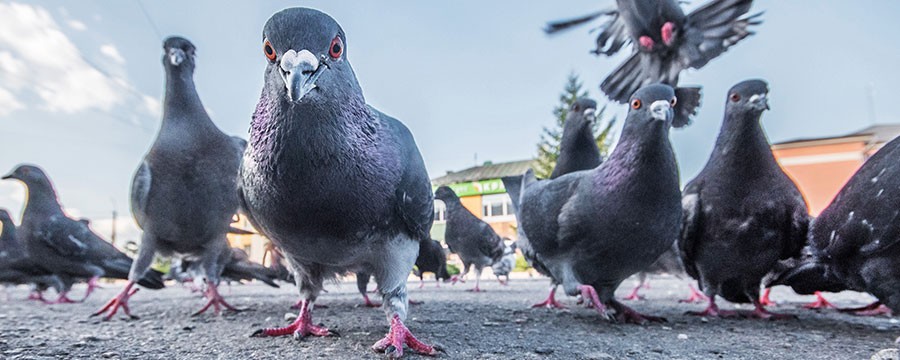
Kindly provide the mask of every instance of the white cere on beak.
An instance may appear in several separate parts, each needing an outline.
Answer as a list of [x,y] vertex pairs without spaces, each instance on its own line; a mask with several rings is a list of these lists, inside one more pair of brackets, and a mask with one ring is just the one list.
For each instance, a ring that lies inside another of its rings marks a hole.
[[671,103],[667,100],[658,100],[653,102],[650,107],[651,115],[654,119],[664,121],[668,120],[669,112],[671,108]]
[[755,94],[750,96],[749,101],[750,103],[754,103],[754,104],[766,101],[766,94]]
[[588,108],[584,110],[583,115],[585,118],[591,121],[593,121],[595,119],[596,113],[596,109],[594,108]]
[[319,61],[314,54],[307,50],[296,51],[292,49],[283,54],[279,66],[281,70],[281,75],[286,86],[289,98],[293,101],[299,100],[316,87],[315,80],[311,78],[312,74],[320,67]]
[[179,66],[185,59],[185,54],[183,50],[176,48],[170,48],[168,52],[169,62],[174,66]]

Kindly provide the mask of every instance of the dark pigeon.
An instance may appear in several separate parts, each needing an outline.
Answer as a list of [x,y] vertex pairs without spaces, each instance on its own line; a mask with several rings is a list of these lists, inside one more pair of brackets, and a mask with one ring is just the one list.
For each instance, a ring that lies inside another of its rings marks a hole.
[[[505,286],[509,284],[510,277],[509,276],[516,264],[516,247],[515,243],[507,245],[504,240],[504,248],[502,257],[491,266],[493,273],[497,278],[501,285]],[[505,276],[505,280],[501,278]]]
[[6,209],[0,209],[0,223],[2,227],[0,231],[0,284],[15,285],[34,284],[36,291],[29,295],[29,299],[39,300],[48,303],[42,296],[43,289],[53,287],[59,292],[65,291],[65,285],[59,277],[41,267],[34,259],[27,257],[25,246],[18,241],[16,234],[16,227]]
[[155,254],[195,257],[199,259],[205,280],[207,304],[196,315],[212,307],[218,315],[222,307],[237,310],[223,299],[217,290],[221,274],[232,254],[225,235],[232,230],[230,225],[239,205],[237,184],[241,155],[246,143],[239,138],[228,136],[218,129],[208,115],[196,91],[193,78],[195,63],[195,46],[189,41],[180,37],[170,37],[164,41],[162,61],[167,75],[162,124],[155,141],[143,160],[133,178],[131,200],[132,213],[138,225],[143,231],[137,259],[129,274],[129,283],[122,292],[107,303],[96,315],[109,311],[105,318],[110,319],[120,307],[130,316],[127,305],[135,279],[140,278],[148,269]]
[[415,263],[416,269],[415,273],[421,280],[419,288],[424,287],[424,273],[429,272],[434,273],[437,286],[439,287],[441,281],[447,282],[451,277],[447,271],[446,256],[445,250],[439,241],[431,239],[424,242],[420,245],[419,253]]
[[[680,226],[681,212],[678,170],[673,150],[668,138],[670,127],[685,127],[699,102],[699,89],[674,89],[666,85],[650,85],[637,91],[631,98],[631,106],[618,144],[608,159],[595,169],[574,172],[552,180],[536,181],[531,170],[526,174],[518,210],[520,225],[528,236],[524,239],[536,258],[561,284],[568,295],[581,293],[584,299],[591,302],[602,317],[623,321],[641,323],[665,319],[640,314],[614,299],[614,291],[625,278],[646,268],[671,246]],[[607,306],[615,311],[614,315],[607,311]]]
[[797,187],[783,171],[775,159],[764,131],[760,124],[761,114],[768,109],[768,85],[763,80],[746,80],[732,87],[727,96],[723,124],[712,154],[705,167],[684,189],[682,202],[684,217],[679,246],[686,272],[697,281],[710,302],[707,309],[693,314],[708,316],[732,316],[734,312],[720,310],[715,302],[716,294],[731,302],[755,304],[755,310],[746,315],[757,318],[783,318],[788,316],[768,312],[759,301],[761,280],[776,267],[778,261],[799,256],[807,235],[809,216],[805,201]]
[[675,86],[682,71],[688,68],[699,69],[734,45],[752,34],[750,27],[761,23],[760,13],[745,17],[750,10],[753,0],[711,0],[685,16],[678,0],[616,0],[616,9],[600,11],[574,19],[550,23],[545,30],[549,34],[590,22],[603,16],[608,19],[598,27],[597,47],[593,52],[598,55],[610,56],[616,54],[628,43],[632,43],[632,55],[603,81],[600,88],[610,99],[622,103],[626,102],[631,94],[639,88],[649,84],[659,82]]
[[259,330],[255,336],[309,335],[326,336],[332,332],[312,321],[310,309],[323,289],[323,281],[351,272],[374,274],[391,325],[389,334],[373,346],[374,350],[400,356],[405,345],[418,353],[435,354],[436,350],[416,339],[403,323],[408,310],[406,280],[413,266],[421,242],[428,241],[433,214],[433,199],[429,177],[412,135],[401,122],[368,106],[347,57],[348,51],[346,33],[334,19],[320,11],[304,8],[290,8],[276,13],[267,21],[262,34],[263,58],[266,62],[263,90],[251,123],[250,144],[245,154],[242,169],[243,210],[255,228],[274,242],[290,262],[303,301],[297,320],[287,327]]
[[480,292],[480,278],[483,268],[492,265],[503,257],[503,242],[490,225],[478,218],[463,206],[458,196],[448,186],[441,186],[435,192],[435,198],[444,202],[446,209],[447,218],[446,222],[445,239],[450,251],[458,255],[463,264],[462,272],[457,278],[464,279],[471,267],[475,267],[476,279],[476,286],[468,291]]
[[[586,98],[579,98],[570,107],[565,123],[560,145],[560,152],[550,178],[554,179],[573,172],[592,169],[600,165],[602,161],[600,153],[593,134],[593,122],[595,121],[596,101]],[[551,278],[551,285],[548,297],[545,301],[533,305],[532,307],[565,308],[554,298],[559,282],[547,268],[537,260],[527,240],[521,240],[527,236],[519,225],[517,233],[519,239],[517,243],[525,258],[534,269],[543,275]],[[514,176],[501,178],[516,209],[520,200],[524,176]]]
[[900,311],[900,245],[900,209],[896,206],[900,200],[900,168],[897,164],[900,157],[900,137],[889,142],[868,159],[843,187],[828,207],[812,222],[806,252],[808,256],[775,279],[773,285],[781,284],[788,285],[801,294],[809,294],[816,290],[835,292],[845,290],[868,292],[878,299],[878,303],[857,310],[869,310],[870,315],[888,312],[882,305],[894,311]]
[[[278,280],[278,273],[274,270],[254,262],[249,259],[249,255],[243,250],[238,248],[231,248],[231,257],[226,264],[220,278],[229,282],[239,282],[257,280],[275,288],[281,287],[274,281]],[[203,273],[198,260],[185,258],[180,260],[177,268],[173,265],[171,277],[180,282],[185,282],[192,281],[198,274],[202,279]]]
[[[21,165],[2,179],[17,179],[26,185],[28,196],[20,227],[17,231],[18,239],[24,243],[29,257],[38,262],[40,267],[66,280],[88,280],[87,298],[97,286],[97,281],[102,277],[126,280],[132,259],[98,236],[84,222],[67,217],[57,199],[57,194],[49,179],[40,168],[30,165]],[[137,280],[137,284],[152,289],[164,288],[161,272],[150,271]],[[70,286],[66,286],[60,294],[59,302],[72,302],[67,295]]]

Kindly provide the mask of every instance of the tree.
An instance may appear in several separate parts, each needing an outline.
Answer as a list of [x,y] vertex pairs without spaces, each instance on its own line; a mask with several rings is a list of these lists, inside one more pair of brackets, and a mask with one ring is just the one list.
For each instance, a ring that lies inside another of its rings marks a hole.
[[[573,71],[569,76],[559,99],[559,104],[552,110],[556,120],[554,127],[544,127],[537,148],[537,154],[533,168],[537,177],[542,178],[548,178],[552,172],[558,159],[563,128],[571,105],[580,97],[588,96],[588,91],[582,90],[583,84]],[[606,104],[597,111],[594,131],[598,147],[600,148],[601,156],[605,158],[612,145],[613,139],[612,127],[614,126],[616,119],[612,118],[608,120],[604,119]]]

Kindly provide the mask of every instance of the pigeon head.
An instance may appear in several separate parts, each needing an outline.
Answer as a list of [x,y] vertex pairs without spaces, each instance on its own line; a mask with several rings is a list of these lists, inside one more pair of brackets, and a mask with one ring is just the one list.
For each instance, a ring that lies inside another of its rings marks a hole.
[[726,112],[734,114],[743,114],[759,116],[764,111],[769,109],[767,98],[768,94],[768,86],[765,81],[756,79],[743,81],[733,86],[728,93],[728,98],[726,102]]
[[338,23],[328,15],[317,10],[306,8],[289,8],[274,14],[264,26],[262,44],[262,57],[267,63],[264,94],[270,97],[279,98],[293,104],[304,102],[320,102],[329,99],[340,101],[354,95],[361,96],[361,90],[347,58],[348,53],[346,35]]
[[583,97],[577,99],[570,107],[566,122],[574,120],[581,124],[592,124],[595,119],[597,106],[597,102],[588,98]]
[[700,87],[683,87],[676,88],[663,84],[651,84],[638,89],[631,97],[629,103],[628,122],[644,124],[662,124],[679,128],[686,126],[690,123],[691,117],[695,115],[700,103]]
[[164,40],[163,47],[164,53],[162,59],[163,64],[166,69],[170,71],[183,71],[192,72],[194,67],[194,60],[196,52],[195,46],[188,40],[184,38],[176,36],[172,36]]
[[39,167],[32,165],[19,165],[10,173],[2,177],[3,180],[12,179],[21,181],[30,188],[33,187],[42,186],[51,187],[49,179]]
[[446,186],[440,186],[435,192],[435,199],[437,199],[445,202],[452,201],[456,202],[460,200],[457,195],[450,187]]

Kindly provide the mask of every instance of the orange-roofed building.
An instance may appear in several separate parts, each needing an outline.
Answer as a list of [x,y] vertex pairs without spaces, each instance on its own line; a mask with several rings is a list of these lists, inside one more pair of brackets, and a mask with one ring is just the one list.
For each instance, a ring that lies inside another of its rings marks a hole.
[[773,144],[772,149],[776,159],[784,170],[797,184],[806,199],[811,214],[816,216],[829,205],[836,194],[865,161],[886,143],[900,135],[900,123],[871,126],[856,132],[841,136],[792,140]]

